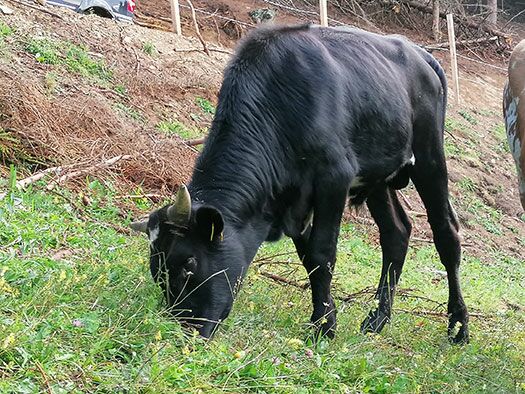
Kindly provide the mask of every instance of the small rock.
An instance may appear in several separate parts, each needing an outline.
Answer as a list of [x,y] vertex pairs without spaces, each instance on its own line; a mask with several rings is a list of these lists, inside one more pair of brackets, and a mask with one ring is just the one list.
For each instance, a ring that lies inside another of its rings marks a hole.
[[4,15],[8,15],[13,14],[14,10],[4,5],[0,5],[0,10]]

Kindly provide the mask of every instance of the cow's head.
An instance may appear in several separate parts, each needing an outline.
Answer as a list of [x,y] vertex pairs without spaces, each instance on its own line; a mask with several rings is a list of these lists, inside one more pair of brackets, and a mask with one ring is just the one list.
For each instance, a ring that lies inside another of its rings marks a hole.
[[221,213],[214,207],[192,203],[187,187],[182,186],[177,193],[174,203],[151,213],[146,221],[132,222],[131,227],[135,230],[145,232],[150,238],[150,267],[153,278],[162,288],[171,312],[185,323],[193,325],[203,337],[211,337],[218,323],[226,318],[230,311],[233,302],[234,288],[242,276],[243,266],[241,247],[235,242],[235,238],[227,233]]

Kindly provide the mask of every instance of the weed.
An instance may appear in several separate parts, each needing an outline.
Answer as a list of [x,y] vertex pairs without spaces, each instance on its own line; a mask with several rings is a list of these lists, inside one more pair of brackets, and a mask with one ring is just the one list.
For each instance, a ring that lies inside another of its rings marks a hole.
[[115,108],[124,114],[132,119],[137,121],[143,123],[146,121],[145,117],[138,111],[135,109],[122,103],[118,102],[116,103],[115,104]]
[[157,124],[157,129],[164,133],[168,135],[173,135],[173,134],[177,135],[183,139],[192,139],[201,137],[205,134],[203,129],[186,127],[184,124],[178,121],[163,121]]
[[467,111],[463,110],[458,111],[459,115],[463,117],[466,121],[472,125],[476,125],[478,124],[478,120],[471,114]]
[[467,177],[463,177],[458,183],[459,188],[467,192],[474,193],[478,190],[475,183],[472,179]]
[[53,65],[59,64],[61,61],[61,55],[59,47],[56,43],[50,40],[43,38],[39,39],[32,39],[27,43],[25,48],[27,52],[35,56],[36,60],[41,63]]
[[50,94],[55,94],[58,89],[59,84],[58,81],[58,76],[56,73],[52,72],[47,72],[44,77],[44,84],[46,91]]
[[114,86],[114,91],[118,93],[120,95],[124,96],[128,96],[128,92],[127,88],[123,85],[122,84],[118,84]]
[[467,203],[467,210],[475,216],[475,221],[481,225],[489,232],[496,235],[503,235],[501,228],[502,213],[496,209],[486,204],[477,197],[473,195],[469,197]]
[[33,54],[38,62],[51,65],[64,65],[68,71],[90,78],[98,82],[104,83],[112,80],[112,73],[102,60],[93,60],[87,52],[87,48],[63,41],[55,41],[45,38],[40,38],[36,39],[30,39],[26,44],[25,48],[28,53]]
[[0,38],[6,37],[12,34],[13,32],[13,31],[10,26],[5,23],[2,21],[0,21]]
[[148,41],[143,43],[142,48],[143,52],[150,56],[157,54],[157,50],[154,44]]
[[208,100],[204,98],[200,97],[197,97],[196,100],[197,105],[199,106],[204,113],[214,115],[216,110],[214,105]]

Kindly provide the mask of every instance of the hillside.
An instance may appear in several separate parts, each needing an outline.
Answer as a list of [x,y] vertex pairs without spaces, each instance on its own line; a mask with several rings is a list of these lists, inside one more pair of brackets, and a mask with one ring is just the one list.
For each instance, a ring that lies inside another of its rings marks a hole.
[[[233,314],[209,344],[187,334],[162,311],[161,296],[147,269],[147,242],[125,229],[131,218],[142,215],[165,200],[180,183],[188,180],[198,151],[184,142],[204,135],[213,115],[222,72],[229,56],[209,29],[204,32],[217,50],[205,55],[197,38],[179,38],[169,32],[122,24],[92,16],[80,16],[64,9],[48,8],[53,14],[39,12],[13,3],[14,15],[0,16],[0,275],[0,392],[228,392],[251,391],[282,392],[524,392],[525,302],[522,286],[524,279],[525,216],[519,204],[514,166],[508,151],[501,114],[501,93],[505,78],[504,58],[481,59],[482,63],[460,58],[462,104],[449,105],[445,136],[452,200],[461,221],[464,256],[462,269],[466,300],[472,311],[472,343],[463,347],[450,347],[445,336],[446,281],[434,249],[422,204],[411,186],[401,193],[415,227],[393,322],[380,337],[359,335],[357,327],[372,303],[370,291],[379,278],[380,262],[377,232],[366,210],[345,214],[335,279],[336,295],[354,294],[352,301],[339,303],[340,329],[336,340],[315,345],[304,339],[310,309],[308,292],[267,279],[268,272],[301,282],[306,278],[288,240],[263,247],[235,306]],[[51,167],[60,167],[22,191],[16,189],[14,182]],[[435,55],[448,70],[446,51]],[[234,39],[219,42],[232,47]]]

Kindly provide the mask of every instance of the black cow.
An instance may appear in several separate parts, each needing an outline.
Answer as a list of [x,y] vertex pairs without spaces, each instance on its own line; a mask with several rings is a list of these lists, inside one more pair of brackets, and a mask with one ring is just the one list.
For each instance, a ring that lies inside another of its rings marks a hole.
[[[443,132],[446,103],[446,82],[443,70],[433,56],[401,37],[378,35],[356,29],[303,26],[269,27],[256,30],[243,41],[226,70],[218,99],[218,105],[206,145],[197,162],[189,186],[180,188],[174,204],[152,212],[147,222],[135,222],[131,227],[147,232],[151,242],[150,266],[153,276],[164,290],[170,308],[184,321],[198,324],[199,333],[208,338],[231,310],[236,284],[241,281],[262,242],[277,240],[283,233],[292,238],[310,278],[313,304],[312,320],[321,334],[333,336],[336,324],[336,309],[330,290],[341,218],[347,199],[352,204],[366,203],[379,228],[383,259],[383,268],[377,292],[378,308],[370,312],[362,325],[363,332],[379,332],[390,319],[394,291],[402,270],[411,231],[411,224],[394,190],[405,187],[411,178],[425,205],[439,255],[448,273],[449,287],[449,335],[456,342],[468,341],[468,316],[459,285],[460,245],[457,220],[448,198],[447,172],[443,148]],[[460,326],[457,335],[452,334],[457,322]]]

